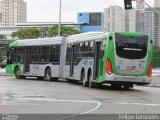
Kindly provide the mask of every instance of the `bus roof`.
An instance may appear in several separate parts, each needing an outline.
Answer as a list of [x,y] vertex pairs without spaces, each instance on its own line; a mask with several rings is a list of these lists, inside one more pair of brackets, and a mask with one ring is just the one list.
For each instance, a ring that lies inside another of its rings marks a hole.
[[[18,40],[14,42],[9,45],[10,47],[23,46],[33,46],[48,45],[61,44],[62,42],[63,37],[53,37],[51,38],[46,38],[32,39]],[[68,43],[77,43],[85,41],[100,40],[100,38],[102,38],[111,33],[114,34],[114,32],[105,32],[107,33],[101,32],[85,32],[87,33],[83,33],[69,36],[64,39],[67,40]],[[115,32],[121,34],[121,35],[132,36],[143,36],[144,34],[136,32]]]
[[46,38],[32,39],[18,40],[14,42],[9,45],[10,47],[23,46],[37,46],[44,45],[57,44],[61,44],[62,38],[63,37],[55,37],[51,38]]
[[67,39],[68,41],[68,43],[74,43],[86,41],[97,40],[98,40],[98,39],[103,37],[104,32],[86,32],[88,33],[84,33],[76,35],[69,36]]

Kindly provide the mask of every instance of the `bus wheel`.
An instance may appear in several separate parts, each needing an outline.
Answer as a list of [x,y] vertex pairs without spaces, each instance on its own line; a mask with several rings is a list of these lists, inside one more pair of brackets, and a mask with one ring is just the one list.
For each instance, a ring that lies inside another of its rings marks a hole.
[[83,86],[88,87],[88,82],[86,81],[85,72],[83,71],[81,75],[81,78]]
[[133,84],[124,84],[123,87],[125,90],[130,90],[128,89],[133,88]]
[[45,78],[47,81],[51,81],[52,77],[51,79],[51,69],[49,68],[48,67],[45,73]]
[[114,89],[121,89],[122,87],[122,85],[121,84],[111,83],[111,88]]
[[96,82],[95,84],[92,80],[91,74],[89,74],[88,79],[89,83],[89,87],[92,88],[96,87]]
[[43,77],[37,77],[38,80],[43,80],[45,78]]
[[17,67],[14,72],[15,76],[17,79],[21,79],[23,77],[20,75],[20,71],[18,67]]

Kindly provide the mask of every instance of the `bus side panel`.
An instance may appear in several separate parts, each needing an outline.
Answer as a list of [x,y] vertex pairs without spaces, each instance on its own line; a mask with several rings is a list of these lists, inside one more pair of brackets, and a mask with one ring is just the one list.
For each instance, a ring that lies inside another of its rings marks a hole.
[[44,77],[45,75],[45,71],[47,67],[48,69],[48,67],[51,69],[51,73],[52,77],[59,77],[59,65],[46,64],[42,65],[35,64],[31,64],[30,67],[30,75],[33,76],[39,76]]

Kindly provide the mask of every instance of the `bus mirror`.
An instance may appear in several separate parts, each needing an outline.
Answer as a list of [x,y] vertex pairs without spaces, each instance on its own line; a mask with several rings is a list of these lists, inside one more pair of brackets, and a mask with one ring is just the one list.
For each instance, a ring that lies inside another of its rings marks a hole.
[[113,37],[111,36],[109,36],[109,40],[112,40]]
[[153,40],[151,40],[150,42],[152,45],[153,41]]

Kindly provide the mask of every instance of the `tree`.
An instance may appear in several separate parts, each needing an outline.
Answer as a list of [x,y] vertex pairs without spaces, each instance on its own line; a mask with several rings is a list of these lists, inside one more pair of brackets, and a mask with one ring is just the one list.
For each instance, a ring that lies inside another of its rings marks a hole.
[[0,34],[0,39],[6,39],[6,36],[2,34]]
[[12,38],[25,39],[31,39],[38,38],[40,35],[40,33],[38,29],[36,28],[26,28],[28,29],[23,29],[16,32],[14,32],[11,34]]
[[[61,26],[61,36],[66,35],[70,35],[79,34],[80,32],[79,31],[72,28],[73,27]],[[59,35],[58,34],[58,25],[54,25],[48,32],[48,36],[51,37]]]

